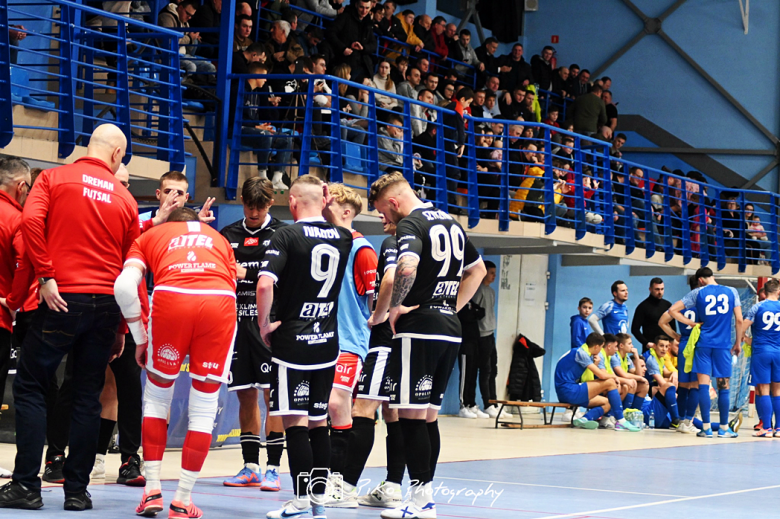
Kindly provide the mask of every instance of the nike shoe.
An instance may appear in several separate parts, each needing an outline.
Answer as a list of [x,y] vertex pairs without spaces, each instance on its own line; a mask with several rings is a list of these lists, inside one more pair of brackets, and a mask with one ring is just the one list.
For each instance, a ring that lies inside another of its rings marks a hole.
[[308,499],[301,499],[297,498],[286,502],[282,508],[278,510],[271,511],[266,514],[267,519],[283,519],[303,517],[308,513],[311,508]]
[[712,439],[714,437],[712,429],[705,429],[707,430],[702,430],[697,433],[697,437]]
[[270,491],[277,492],[281,490],[281,480],[278,472],[278,468],[268,468],[265,473],[259,488],[263,491]]
[[590,430],[598,428],[599,424],[598,422],[585,419],[586,418],[576,418],[573,422],[573,426],[577,428],[589,429]]
[[246,466],[244,466],[237,475],[223,481],[223,486],[234,487],[261,487],[262,484],[260,474]]
[[64,483],[65,479],[63,473],[63,469],[65,461],[65,457],[62,455],[56,455],[46,462],[44,473],[42,477],[43,481],[60,484]]
[[[476,417],[477,418],[494,418],[496,417],[488,413],[481,410],[480,410],[478,406],[473,406],[470,410]],[[496,414],[497,416],[497,408],[494,407],[496,406],[491,406],[487,409],[489,410],[493,407]]]
[[170,505],[168,519],[198,519],[203,516],[203,512],[191,502],[188,506],[178,501],[173,501]]
[[753,436],[755,437],[766,438],[772,438],[773,436],[773,431],[771,430],[760,429],[760,430],[754,432]]
[[670,429],[674,430],[678,430],[682,423],[679,419],[674,419],[670,425]]
[[93,468],[93,469],[89,477],[94,480],[103,480],[106,478],[105,467],[105,454],[97,454]]
[[385,508],[395,508],[403,504],[403,494],[401,485],[395,483],[383,481],[379,485],[366,495],[356,498],[359,504],[365,506]]
[[311,513],[312,515],[312,519],[327,519],[325,509],[325,505],[313,503]]
[[718,438],[737,438],[738,434],[735,432],[729,427],[728,427],[724,429],[719,429],[718,434]]
[[327,497],[324,506],[328,508],[356,508],[359,506],[357,498],[358,498],[358,493],[357,488],[354,487],[348,491],[343,485],[333,485],[332,490]]
[[384,519],[437,519],[435,503],[431,502],[422,507],[419,506],[411,502],[407,502],[393,509],[383,510],[379,515]]
[[469,408],[465,407],[461,407],[459,411],[458,416],[461,418],[465,418],[472,419],[477,418],[476,414],[473,413]]
[[152,517],[163,510],[163,499],[160,491],[156,491],[148,496],[144,491],[140,504],[136,507],[135,512],[138,515],[148,517]]
[[729,429],[736,433],[738,432],[740,428],[743,421],[743,414],[740,410],[735,417],[729,423]]
[[623,419],[618,421],[614,424],[614,430],[622,432],[624,431],[631,432],[639,432],[643,429],[634,425],[627,420]]

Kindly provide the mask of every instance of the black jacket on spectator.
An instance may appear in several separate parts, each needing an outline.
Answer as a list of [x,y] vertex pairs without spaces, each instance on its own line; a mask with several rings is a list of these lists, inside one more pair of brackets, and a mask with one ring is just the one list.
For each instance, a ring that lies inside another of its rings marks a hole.
[[[269,38],[264,45],[266,49],[266,63],[271,64],[273,67],[271,73],[278,74],[290,74],[289,66],[291,63],[288,58],[288,50],[290,49],[291,41],[288,37],[284,44],[280,44],[271,38]],[[274,54],[279,52],[285,52],[285,56],[281,61],[277,61]]]
[[219,53],[220,36],[219,31],[221,24],[221,14],[216,11],[211,1],[207,1],[198,8],[195,14],[189,22],[189,26],[196,29],[207,28],[216,28],[217,32],[201,32],[201,43],[198,47],[197,54],[204,57],[211,58],[217,57]]
[[[435,52],[436,45],[434,40],[432,34],[416,21],[413,27],[414,34],[422,41],[424,46],[424,50],[431,52]],[[426,53],[424,56],[428,56]]]
[[567,92],[575,98],[584,95],[588,93],[590,87],[587,83],[583,84],[578,78],[573,81],[570,81],[569,86],[569,90]]
[[555,94],[562,95],[564,91],[568,94],[570,94],[569,85],[569,80],[564,81],[558,72],[554,72],[551,79],[551,89]]
[[434,174],[436,167],[435,161],[436,159],[436,152],[437,138],[434,132],[425,131],[413,139],[413,153],[419,153],[421,157],[423,165],[422,171],[426,173]]
[[531,65],[533,77],[535,81],[540,87],[542,89],[547,90],[551,89],[552,78],[554,73],[553,69],[550,63],[544,61],[540,55],[534,55],[531,59]]
[[[500,59],[494,55],[489,55],[484,45],[474,50],[480,62],[485,65],[485,73],[493,75],[497,75],[499,71],[500,63]],[[502,81],[501,88],[505,88]]]
[[463,118],[456,110],[456,103],[451,101],[445,108],[456,113],[453,114],[445,113],[443,117],[444,132],[444,136],[447,141],[455,141],[453,142],[445,142],[445,149],[449,147],[456,150],[465,144],[465,127]]
[[400,21],[396,16],[392,16],[389,20],[387,18],[383,18],[379,24],[383,32],[392,38],[406,43],[407,36]]
[[476,355],[480,336],[479,331],[478,321],[485,316],[485,309],[482,307],[470,301],[465,305],[457,315],[461,323],[462,331],[462,339],[459,354],[464,355]]
[[445,37],[445,42],[447,43],[448,51],[448,57],[449,59],[461,62],[463,61],[463,55],[462,48],[457,40],[453,38],[452,39]]
[[[373,31],[373,24],[372,17],[368,15],[360,21],[356,8],[351,4],[340,14],[327,32],[326,37],[334,52],[334,64],[345,63],[351,67],[353,81],[360,81],[364,77],[372,77],[374,67],[372,57],[375,53],[377,48],[377,41]],[[351,47],[353,42],[359,42],[364,49],[360,51],[355,50],[348,56],[344,56],[344,50]]]
[[514,61],[510,55],[506,55],[501,58],[500,66],[507,66],[512,67],[511,71],[500,74],[500,80],[501,88],[507,91],[513,91],[515,87],[522,86],[524,81],[528,80],[530,85],[534,83],[534,76],[530,65],[522,58],[518,61]]
[[523,335],[519,334],[514,345],[507,386],[509,399],[515,401],[532,401],[537,402],[541,401],[541,384],[539,374],[533,359],[545,355],[545,349],[533,342]]

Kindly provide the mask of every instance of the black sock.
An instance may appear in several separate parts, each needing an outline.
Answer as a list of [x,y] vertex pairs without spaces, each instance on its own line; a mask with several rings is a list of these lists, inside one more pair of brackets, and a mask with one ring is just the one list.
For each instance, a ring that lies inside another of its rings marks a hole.
[[309,430],[309,436],[313,457],[313,463],[312,478],[315,483],[312,486],[312,494],[317,495],[324,495],[326,491],[325,482],[328,476],[328,471],[331,464],[331,443],[332,439],[329,435],[328,426],[324,426],[314,428]]
[[288,448],[287,451],[291,474],[293,482],[294,495],[298,497],[305,498],[309,489],[310,477],[313,465],[313,459],[312,448],[309,439],[308,428],[303,426],[295,426],[286,429],[286,436]]
[[101,418],[97,449],[97,454],[106,455],[114,432],[116,421]]
[[404,449],[406,456],[407,466],[410,478],[415,485],[421,485],[431,481],[430,474],[431,445],[425,419],[408,419],[400,418],[399,422],[403,433]]
[[272,466],[279,467],[281,463],[281,459],[284,448],[285,438],[283,432],[270,431],[267,436],[266,443],[267,456],[268,460],[268,465]]
[[349,440],[349,447],[347,453],[346,461],[342,475],[345,482],[355,486],[357,486],[373,446],[375,433],[375,422],[372,418],[358,417],[354,417]]
[[333,428],[331,425],[330,434],[331,455],[330,466],[331,473],[337,473],[342,474],[347,460],[347,454],[349,446],[349,440],[352,427],[346,428]]
[[241,432],[240,437],[240,442],[244,464],[250,464],[248,463],[259,465],[260,437],[257,435],[250,432]]
[[431,448],[430,465],[430,477],[432,481],[434,478],[441,445],[440,435],[438,425],[438,421],[427,423],[428,434],[430,441]]
[[402,482],[406,464],[403,433],[399,422],[386,422],[387,432],[386,440],[387,462],[387,474],[386,481],[399,484],[399,486]]

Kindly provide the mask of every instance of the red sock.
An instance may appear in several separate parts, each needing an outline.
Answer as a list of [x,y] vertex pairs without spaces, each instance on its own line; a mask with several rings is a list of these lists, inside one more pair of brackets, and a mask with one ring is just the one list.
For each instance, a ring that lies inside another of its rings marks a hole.
[[198,472],[200,471],[209,451],[210,446],[212,439],[212,435],[207,433],[192,431],[188,431],[184,443],[182,453],[182,468],[189,471]]
[[144,417],[142,427],[142,439],[144,459],[148,461],[158,461],[162,460],[167,440],[167,423],[165,419]]

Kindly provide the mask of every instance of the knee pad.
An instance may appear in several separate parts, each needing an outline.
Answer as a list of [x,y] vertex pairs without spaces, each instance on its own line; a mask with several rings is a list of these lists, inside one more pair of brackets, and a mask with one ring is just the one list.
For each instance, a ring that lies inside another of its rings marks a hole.
[[209,434],[213,433],[214,420],[217,413],[219,393],[218,391],[207,393],[199,390],[194,386],[190,389],[188,409],[189,413],[188,431],[200,432]]
[[150,379],[147,379],[144,394],[143,416],[151,418],[167,419],[173,396],[174,387],[172,382],[168,387],[162,387]]

